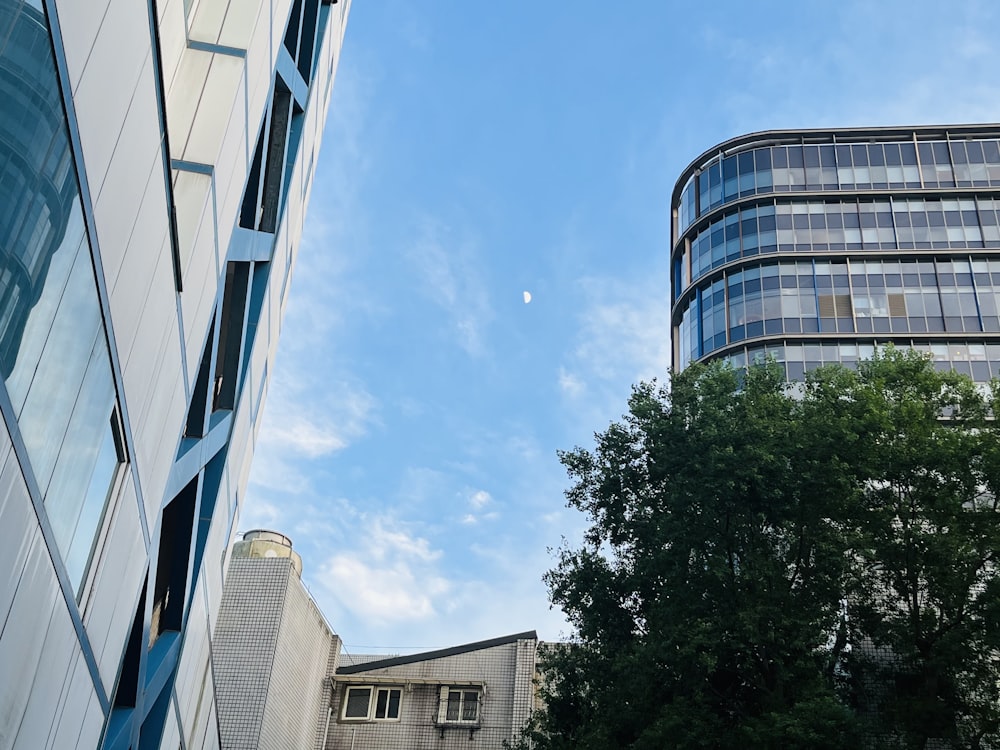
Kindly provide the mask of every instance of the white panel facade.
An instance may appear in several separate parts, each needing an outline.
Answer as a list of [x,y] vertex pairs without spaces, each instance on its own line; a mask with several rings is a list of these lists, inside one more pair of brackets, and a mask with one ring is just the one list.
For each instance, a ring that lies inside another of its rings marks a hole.
[[[246,483],[276,325],[270,317],[286,291],[283,226],[298,238],[306,210],[300,165],[313,159],[311,134],[291,144],[290,120],[323,123],[326,93],[342,41],[350,0],[302,0],[293,19],[289,0],[0,0],[0,206],[0,436],[0,748],[207,748],[221,748],[210,640],[222,595],[225,552]],[[283,43],[289,23],[316,34],[320,60],[314,71]],[[268,263],[281,247],[281,264]],[[261,163],[281,166],[269,175]]]

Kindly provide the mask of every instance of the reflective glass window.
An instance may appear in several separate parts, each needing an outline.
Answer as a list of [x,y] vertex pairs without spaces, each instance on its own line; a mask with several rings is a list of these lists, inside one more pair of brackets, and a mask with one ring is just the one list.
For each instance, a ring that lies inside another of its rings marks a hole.
[[772,173],[771,149],[767,148],[754,150],[754,159],[755,177],[757,192],[768,192],[773,188]]
[[703,205],[703,211],[705,205],[711,208],[713,208],[721,204],[723,200],[723,190],[721,170],[721,162],[717,160],[716,162],[709,166],[707,171],[709,190],[708,203]]
[[9,12],[0,15],[0,101],[7,103],[0,110],[0,368],[30,463],[30,469],[41,491],[49,523],[73,586],[80,590],[124,453],[120,431],[116,432],[116,398],[90,248],[83,223],[79,192],[45,15],[30,4],[5,4]]
[[695,204],[696,180],[693,176],[688,181],[682,191],[678,211],[678,230],[681,234],[687,229],[695,218]]
[[755,194],[755,179],[754,154],[751,150],[738,154],[738,188],[740,197]]
[[732,156],[725,158],[722,162],[723,200],[728,201],[732,200],[738,197],[738,165],[736,156]]
[[679,211],[679,224],[683,230],[693,221],[696,186],[699,196],[701,213],[737,199],[770,192],[851,190],[970,186],[977,187],[1000,186],[1000,146],[997,139],[938,141],[805,145],[792,145],[757,148],[724,158],[717,158],[704,166],[699,178],[690,180],[691,191],[684,194]]

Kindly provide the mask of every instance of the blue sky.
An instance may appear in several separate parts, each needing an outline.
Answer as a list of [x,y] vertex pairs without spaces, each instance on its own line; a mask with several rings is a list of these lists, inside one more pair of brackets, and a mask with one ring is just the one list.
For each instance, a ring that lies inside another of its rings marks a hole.
[[679,3],[673,1],[490,3],[467,0],[354,0],[349,23],[240,529],[272,528],[289,534],[304,559],[304,581],[350,651],[403,652],[451,645],[532,629],[548,641],[571,635],[559,611],[550,610],[541,576],[554,560],[547,548],[578,542],[585,520],[565,507],[566,478],[555,451],[584,445],[624,411],[631,383],[663,375],[669,367],[667,267],[670,193],[679,172],[702,151],[734,135],[769,128],[976,122],[1000,120],[1000,6],[992,2],[839,1]]

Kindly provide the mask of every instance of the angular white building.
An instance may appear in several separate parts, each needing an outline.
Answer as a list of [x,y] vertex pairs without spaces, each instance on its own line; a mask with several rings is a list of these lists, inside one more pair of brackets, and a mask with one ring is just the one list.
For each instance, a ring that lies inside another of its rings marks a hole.
[[0,0],[0,472],[0,748],[122,749],[219,747],[210,637],[219,606],[226,552],[243,497],[264,397],[349,7],[347,0]]

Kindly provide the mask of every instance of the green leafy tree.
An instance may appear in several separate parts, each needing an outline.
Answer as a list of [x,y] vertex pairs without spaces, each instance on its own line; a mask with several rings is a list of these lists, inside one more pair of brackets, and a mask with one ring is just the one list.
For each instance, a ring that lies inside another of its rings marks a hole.
[[986,395],[966,378],[951,372],[937,373],[922,357],[893,352],[864,363],[845,396],[854,401],[868,437],[858,468],[863,492],[852,518],[857,532],[852,549],[855,560],[848,588],[853,649],[851,671],[872,732],[881,746],[923,748],[932,740],[955,747],[1000,747],[1000,618],[1000,591],[995,558],[1000,547],[1000,443],[993,418],[996,394]]
[[562,607],[575,631],[573,643],[554,645],[543,654],[542,709],[536,714],[522,741],[539,748],[852,748],[875,745],[924,748],[929,739],[951,742],[953,747],[992,747],[996,739],[999,629],[995,559],[1000,523],[996,501],[1000,462],[990,399],[959,375],[937,372],[923,356],[891,349],[855,370],[825,367],[799,386],[788,386],[774,364],[736,371],[723,364],[690,367],[665,389],[642,383],[633,390],[627,417],[596,436],[596,447],[560,454],[573,483],[566,496],[591,522],[580,548],[564,546],[546,579],[554,606]]

